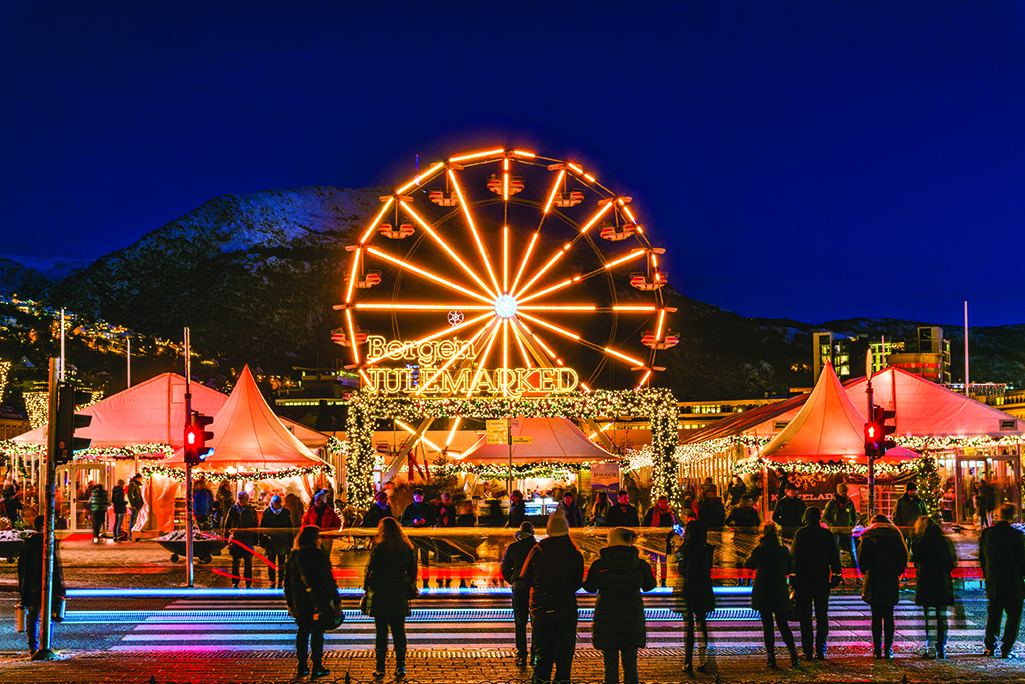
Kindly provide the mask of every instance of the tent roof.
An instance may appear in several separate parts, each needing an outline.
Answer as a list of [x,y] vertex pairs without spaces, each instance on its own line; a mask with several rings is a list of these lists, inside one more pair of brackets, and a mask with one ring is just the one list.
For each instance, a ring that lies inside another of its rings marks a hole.
[[[92,447],[117,447],[133,444],[159,443],[178,448],[183,444],[183,428],[185,412],[185,377],[171,373],[164,373],[102,400],[79,412],[93,417],[89,427],[76,430],[76,436],[92,439]],[[193,409],[209,415],[216,414],[228,399],[223,393],[193,382],[191,388]],[[48,427],[43,426],[13,438],[15,442],[34,444],[46,444]]]
[[[512,463],[527,463],[541,461],[564,462],[580,462],[608,460],[617,457],[592,443],[568,418],[518,418],[518,426],[511,429],[513,436],[532,436],[533,442],[529,444],[512,444]],[[502,444],[487,444],[485,434],[456,461],[478,464],[507,463],[509,458],[509,446]]]
[[[92,439],[92,447],[120,447],[131,444],[167,444],[178,450],[183,445],[183,428],[185,412],[185,377],[172,373],[164,373],[126,389],[84,409],[79,412],[93,417],[90,426],[76,430],[76,436]],[[190,387],[193,409],[207,415],[216,415],[229,399],[227,395],[193,381]],[[300,423],[282,418],[282,422],[292,431],[301,442],[311,448],[319,448],[327,442],[327,436]],[[47,440],[47,427],[45,425],[13,438],[16,443],[45,444]]]
[[[998,409],[948,389],[918,376],[896,368],[888,368],[872,376],[874,403],[887,409],[896,411],[896,436],[984,436],[999,437],[1025,434],[1025,422]],[[847,382],[845,389],[852,398],[861,397],[864,403],[866,379],[863,377]]]
[[828,360],[813,391],[797,414],[780,433],[769,442],[761,452],[762,457],[780,461],[798,460],[805,461],[832,460],[865,461],[864,416],[855,407],[833,370]]
[[[297,437],[290,432],[270,408],[260,393],[250,371],[246,365],[227,401],[216,415],[209,429],[215,435],[208,445],[214,447],[214,453],[205,460],[203,469],[216,470],[230,466],[243,465],[250,468],[273,469],[319,465],[326,463],[312,453]],[[169,465],[184,465],[184,451],[180,448],[174,456],[163,462]]]

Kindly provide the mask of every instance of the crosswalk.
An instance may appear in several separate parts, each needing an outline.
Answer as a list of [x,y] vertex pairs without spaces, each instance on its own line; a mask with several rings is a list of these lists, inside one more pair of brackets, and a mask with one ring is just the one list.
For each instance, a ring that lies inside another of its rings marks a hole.
[[[289,651],[294,648],[295,626],[280,599],[245,601],[184,599],[152,612],[105,613],[104,620],[137,623],[111,650],[146,652],[171,651]],[[483,607],[431,606],[416,608],[406,625],[410,649],[488,649],[507,650],[515,647],[511,610],[505,602],[497,601]],[[736,651],[763,651],[761,623],[749,608],[747,596],[720,597],[718,609],[709,622],[710,636],[716,647]],[[858,596],[832,596],[830,606],[830,647],[871,648],[870,609]],[[346,611],[346,623],[339,629],[324,636],[327,650],[368,650],[374,647],[373,620],[354,611]],[[684,626],[665,606],[648,608],[648,648],[678,648],[684,645]],[[897,650],[919,648],[926,635],[921,609],[906,601],[895,608]],[[948,650],[977,649],[984,633],[984,625],[965,617],[963,610],[957,618],[952,612]],[[584,603],[578,628],[579,647],[589,647],[592,608]],[[70,623],[90,621],[85,613],[67,616]],[[798,624],[791,623],[797,637]]]

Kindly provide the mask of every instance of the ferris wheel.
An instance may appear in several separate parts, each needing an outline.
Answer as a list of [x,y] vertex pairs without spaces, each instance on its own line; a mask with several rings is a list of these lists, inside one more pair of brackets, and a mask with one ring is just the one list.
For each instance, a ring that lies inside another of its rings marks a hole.
[[[516,149],[499,148],[455,156],[437,163],[381,199],[382,207],[349,250],[352,254],[344,285],[343,326],[333,331],[332,340],[348,348],[352,365],[369,385],[368,370],[419,346],[446,340],[469,345],[472,355],[454,354],[440,368],[462,363],[476,369],[575,368],[584,392],[601,383],[640,389],[651,381],[658,353],[678,344],[678,336],[669,330],[667,314],[676,310],[664,304],[663,249],[652,245],[650,231],[631,209],[632,198],[615,194],[580,164]],[[390,348],[390,355],[364,348],[369,336],[386,334],[404,342]],[[430,391],[430,378],[419,384],[418,391]]]

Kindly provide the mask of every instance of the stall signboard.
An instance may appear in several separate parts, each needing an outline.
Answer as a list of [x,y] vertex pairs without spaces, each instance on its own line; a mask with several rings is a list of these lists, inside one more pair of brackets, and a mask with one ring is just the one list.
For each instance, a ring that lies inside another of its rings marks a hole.
[[515,436],[511,439],[513,444],[533,444],[533,436]]
[[575,391],[580,383],[575,369],[565,367],[555,368],[451,368],[459,360],[469,361],[478,357],[477,350],[472,342],[454,339],[423,342],[389,341],[382,336],[371,335],[367,337],[369,359],[380,361],[389,360],[403,362],[403,367],[371,367],[363,371],[365,383],[371,391],[392,394],[414,393],[444,395],[502,395],[517,398],[523,396],[541,396]]
[[509,444],[510,419],[494,419],[486,421],[487,437],[486,444]]
[[601,491],[614,492],[619,490],[620,486],[620,465],[617,463],[600,463],[598,464],[592,464],[590,468],[591,486],[591,491]]

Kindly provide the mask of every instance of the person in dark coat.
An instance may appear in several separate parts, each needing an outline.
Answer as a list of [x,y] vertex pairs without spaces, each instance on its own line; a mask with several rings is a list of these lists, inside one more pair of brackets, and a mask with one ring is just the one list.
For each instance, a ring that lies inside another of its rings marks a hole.
[[[448,565],[452,563],[454,557],[458,558],[462,555],[458,547],[442,537],[434,538],[434,545],[437,559],[439,564],[444,564],[439,566],[438,586],[451,587],[451,569]],[[456,527],[457,510],[450,493],[444,492],[435,508],[435,527],[440,528]]]
[[685,661],[685,669],[689,672],[693,671],[693,656],[695,637],[695,623],[701,632],[702,638],[698,654],[698,672],[705,672],[708,641],[707,615],[715,609],[716,602],[711,575],[714,558],[714,547],[707,543],[707,531],[703,523],[692,518],[686,524],[683,543],[678,552],[678,570],[677,591],[678,603],[674,609],[683,614],[686,622]]
[[873,658],[892,658],[892,647],[895,627],[894,618],[894,608],[899,601],[899,579],[907,568],[908,552],[903,537],[897,527],[893,525],[885,515],[875,515],[870,525],[860,537],[858,556],[858,561],[864,580],[862,596],[864,601],[870,605],[872,620]]
[[[827,504],[823,513],[823,520],[829,528],[853,528],[859,523],[859,517],[854,502],[848,495],[849,488],[846,483],[841,482],[837,486],[837,492]],[[839,531],[834,531],[834,538],[839,551],[849,551],[853,564],[857,569],[857,556],[853,536],[850,531]]]
[[416,596],[417,565],[414,547],[394,518],[384,518],[380,522],[365,574],[364,585],[369,615],[374,618],[376,634],[375,643],[376,666],[374,677],[384,677],[389,629],[392,636],[396,660],[395,677],[405,676],[405,660],[407,647],[405,631],[405,618],[410,615],[409,600]]
[[115,516],[115,520],[113,530],[113,537],[114,541],[121,541],[124,534],[123,527],[124,519],[128,509],[126,496],[124,487],[125,483],[123,479],[119,479],[116,486],[111,490],[111,504],[113,508]]
[[557,510],[562,512],[571,528],[578,528],[584,526],[582,511],[575,502],[573,493],[567,491],[564,495],[561,503],[557,506]]
[[532,684],[552,681],[552,668],[555,667],[555,681],[570,681],[573,657],[575,652],[578,610],[575,592],[582,586],[584,575],[584,558],[569,536],[569,526],[562,514],[553,514],[548,518],[547,537],[539,542],[529,553],[520,574],[520,582],[530,590],[530,610],[532,625],[532,641],[535,651]]
[[[328,676],[331,672],[323,666],[324,625],[320,619],[320,610],[339,609],[340,599],[337,585],[333,576],[329,557],[321,550],[320,530],[315,526],[303,526],[296,537],[294,547],[282,571],[286,604],[297,625],[296,646],[296,655],[298,662],[298,678],[311,673],[307,666],[307,655],[308,649],[312,660],[312,677]],[[290,515],[287,508],[282,508],[286,515]]]
[[220,503],[220,509],[222,516],[222,526],[227,524],[227,516],[234,504],[234,497],[229,481],[225,479],[220,482],[215,496],[216,501]]
[[785,496],[777,501],[772,514],[772,520],[782,528],[782,537],[787,538],[792,538],[797,529],[803,525],[803,518],[806,504],[797,494],[797,489],[796,485],[787,481],[785,485]]
[[983,655],[994,656],[1004,612],[1006,616],[1000,658],[1009,658],[1017,638],[1025,596],[1025,536],[1010,524],[1016,514],[1014,504],[1005,504],[1000,507],[996,524],[982,531],[979,543],[979,560],[986,587],[988,603]]
[[735,475],[727,489],[727,493],[729,504],[732,507],[738,506],[743,495],[747,493],[747,486],[740,475]]
[[[214,501],[214,496],[208,487],[205,478],[201,478],[195,485],[193,500],[194,498],[193,508],[195,517],[198,524],[205,526],[211,514]],[[115,501],[115,514],[116,512],[116,496],[112,496],[112,501]]]
[[4,516],[13,524],[20,521],[22,516],[20,512],[23,508],[17,488],[12,484],[4,487],[2,502],[3,512]]
[[127,498],[130,509],[130,520],[127,531],[128,539],[131,540],[134,527],[138,516],[144,506],[144,498],[142,492],[142,476],[137,473],[130,479],[127,490]]
[[745,567],[755,571],[751,597],[751,607],[759,612],[761,617],[765,647],[767,654],[768,666],[773,669],[777,668],[775,653],[775,636],[773,628],[773,619],[790,654],[791,664],[795,666],[799,664],[797,652],[793,636],[787,621],[787,616],[790,609],[790,595],[787,579],[794,571],[794,560],[789,550],[780,543],[775,526],[771,523],[764,525],[761,539],[745,563]]
[[[914,526],[910,551],[910,561],[916,566],[916,604],[924,609],[926,639],[926,650],[923,657],[944,659],[947,631],[947,607],[954,605],[954,589],[951,574],[957,563],[956,551],[952,541],[944,534],[938,524],[928,516],[921,516]],[[937,627],[935,645],[930,643],[929,630],[929,616],[931,608],[935,610]]]
[[618,496],[618,503],[610,508],[607,517],[607,525],[611,527],[640,527],[640,522],[638,512],[636,508],[630,504],[630,497],[628,491],[624,489],[619,491]]
[[638,534],[626,528],[613,528],[608,535],[608,546],[600,550],[599,557],[590,567],[583,585],[585,591],[597,594],[592,625],[592,645],[602,651],[604,660],[604,684],[618,684],[620,661],[622,662],[624,684],[637,684],[639,680],[637,665],[638,650],[646,646],[646,625],[642,592],[654,589],[656,585],[651,566],[641,559],[634,544]]
[[[832,534],[821,525],[821,510],[813,506],[806,509],[804,517],[805,525],[796,532],[791,548],[795,571],[794,583],[800,612],[801,640],[805,660],[824,660],[828,633],[828,610],[830,589],[838,584],[842,577],[842,571],[839,553]],[[815,628],[813,631],[812,614],[814,608]]]
[[92,490],[89,499],[89,507],[92,518],[93,544],[99,542],[105,522],[109,503],[109,497],[107,492],[101,483],[97,483]]
[[[260,520],[259,528],[262,545],[270,562],[267,569],[268,579],[272,587],[284,588],[284,569],[287,559],[287,555],[293,544],[293,534],[291,514],[289,510],[284,507],[282,497],[274,494],[271,498],[268,508],[264,510]],[[276,574],[275,567],[281,569],[281,574]]]
[[730,513],[725,522],[726,526],[744,528],[756,528],[761,526],[761,519],[757,510],[754,506],[754,501],[751,495],[746,493],[741,496],[740,504],[733,508]]
[[381,520],[386,517],[393,517],[388,500],[388,495],[384,490],[376,492],[374,503],[364,515],[360,527],[370,529],[377,529]]
[[[21,605],[26,609],[26,629],[30,656],[34,654],[38,647],[38,626],[42,605],[43,547],[43,529],[45,522],[45,517],[41,515],[34,518],[33,525],[35,532],[22,545],[18,559],[18,584]],[[54,556],[53,587],[53,604],[56,605],[58,598],[67,595],[63,577],[62,564],[60,560],[59,547],[55,547]]]
[[[402,514],[401,521],[402,526],[417,529],[434,527],[435,521],[434,507],[424,501],[424,489],[416,488],[413,493],[413,502],[406,506]],[[412,540],[415,550],[419,553],[421,566],[423,567],[423,587],[428,589],[429,583],[428,572],[430,557],[430,552],[435,549],[432,540],[427,537],[419,537]]]
[[512,528],[519,528],[526,519],[526,509],[523,494],[518,490],[513,490],[510,496],[510,503],[509,514],[507,523],[507,527]]
[[[507,547],[500,564],[500,569],[503,579],[512,587],[512,607],[515,627],[516,665],[521,668],[526,667],[528,660],[527,633],[527,625],[529,621],[529,588],[523,585],[520,579],[520,573],[527,557],[536,544],[533,524],[524,520],[515,534],[515,541]],[[532,647],[529,651],[532,655],[534,651]]]
[[230,538],[229,552],[232,558],[232,587],[238,589],[240,581],[240,565],[244,565],[244,576],[247,589],[252,587],[253,548],[258,542],[258,521],[256,511],[249,503],[248,494],[244,491],[239,491],[237,499],[238,503],[232,506],[227,515],[225,525],[225,535]]
[[980,479],[977,494],[977,506],[980,523],[980,527],[983,528],[991,526],[991,513],[995,507],[995,489],[984,479]]
[[717,494],[717,489],[715,485],[709,485],[705,487],[704,496],[700,502],[696,505],[696,511],[698,519],[702,521],[706,528],[711,531],[724,527],[726,518],[725,509],[722,501]]
[[661,587],[667,587],[668,564],[673,552],[673,539],[675,535],[674,528],[680,526],[681,522],[670,506],[668,496],[661,494],[653,506],[646,512],[643,523],[643,527],[655,527],[668,528],[665,540],[665,554],[649,553],[650,562],[658,569]]
[[921,517],[927,515],[925,503],[917,494],[917,485],[912,481],[907,484],[905,491],[897,500],[893,513],[893,524],[900,528],[912,528]]

